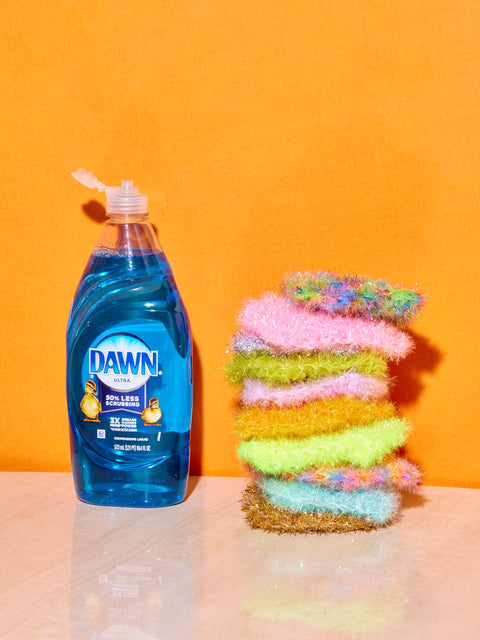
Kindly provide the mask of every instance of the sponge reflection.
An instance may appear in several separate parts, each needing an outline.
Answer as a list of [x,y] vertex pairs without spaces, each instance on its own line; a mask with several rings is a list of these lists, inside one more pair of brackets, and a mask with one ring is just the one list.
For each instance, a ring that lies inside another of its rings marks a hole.
[[260,533],[249,555],[250,577],[244,585],[242,607],[245,614],[243,631],[255,634],[268,633],[276,629],[275,638],[291,637],[292,633],[329,632],[328,638],[377,638],[398,625],[404,616],[408,599],[406,579],[407,573],[406,561],[399,549],[398,531],[392,528],[375,532],[322,536],[265,536]]

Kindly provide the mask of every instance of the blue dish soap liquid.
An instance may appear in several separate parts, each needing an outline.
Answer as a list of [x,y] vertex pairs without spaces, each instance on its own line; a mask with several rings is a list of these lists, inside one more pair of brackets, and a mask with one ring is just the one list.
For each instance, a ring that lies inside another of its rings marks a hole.
[[84,271],[73,301],[67,328],[67,401],[69,414],[72,466],[77,496],[84,502],[100,505],[136,507],[156,507],[176,504],[185,498],[189,467],[192,394],[191,333],[187,314],[166,257],[147,218],[147,200],[130,181],[123,181],[121,187],[106,187],[87,171],[80,169],[72,175],[85,185],[106,192],[108,220]]

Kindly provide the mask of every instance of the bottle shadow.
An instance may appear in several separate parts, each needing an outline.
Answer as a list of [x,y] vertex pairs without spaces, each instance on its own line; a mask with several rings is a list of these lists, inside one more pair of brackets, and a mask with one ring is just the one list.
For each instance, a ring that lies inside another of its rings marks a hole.
[[201,362],[198,347],[194,339],[192,346],[193,392],[192,424],[191,429],[191,458],[190,473],[194,476],[198,476],[202,475],[203,428],[203,380]]
[[106,210],[104,205],[99,202],[95,200],[92,200],[82,205],[82,209],[85,215],[91,220],[98,224],[104,224],[106,217]]

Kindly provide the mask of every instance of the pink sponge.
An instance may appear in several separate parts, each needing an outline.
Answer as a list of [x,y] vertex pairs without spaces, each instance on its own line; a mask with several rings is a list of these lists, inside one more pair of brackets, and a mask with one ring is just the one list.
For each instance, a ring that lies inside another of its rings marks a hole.
[[324,398],[333,398],[345,395],[366,400],[374,400],[384,397],[388,394],[388,380],[364,375],[351,371],[340,375],[283,386],[270,386],[258,380],[246,378],[239,400],[245,405],[257,405],[265,408],[271,405],[275,405],[279,407],[298,406],[305,403]]
[[413,346],[412,341],[408,335],[383,321],[374,322],[360,318],[354,318],[339,316],[330,316],[321,312],[310,312],[299,306],[291,303],[282,296],[272,293],[267,293],[262,298],[247,300],[240,312],[239,319],[242,328],[253,333],[280,352],[284,353],[340,350],[354,347],[359,350],[369,349],[383,354],[390,359],[397,360],[406,356]]

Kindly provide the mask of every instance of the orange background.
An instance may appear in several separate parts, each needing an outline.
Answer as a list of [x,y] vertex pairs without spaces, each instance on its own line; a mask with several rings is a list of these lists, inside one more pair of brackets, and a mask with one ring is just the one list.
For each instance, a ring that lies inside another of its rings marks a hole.
[[213,475],[241,475],[231,431],[235,391],[223,381],[222,368],[229,337],[236,329],[235,317],[243,299],[276,288],[285,271],[323,269],[364,274],[422,288],[429,300],[415,327],[416,353],[392,371],[396,378],[394,398],[414,426],[406,451],[424,469],[426,484],[478,486],[479,364],[480,98],[480,5],[478,1],[288,0],[103,1],[14,0],[2,3],[0,134],[1,239],[1,362],[2,380],[0,468],[4,470],[68,470],[70,466],[65,390],[65,330],[72,294],[100,231],[102,196],[77,184],[69,172],[84,166],[109,185],[131,178],[150,199],[150,216],[171,264],[192,321],[196,353],[192,472]]

